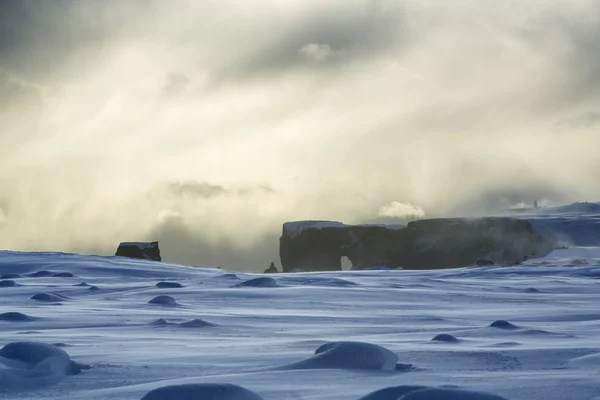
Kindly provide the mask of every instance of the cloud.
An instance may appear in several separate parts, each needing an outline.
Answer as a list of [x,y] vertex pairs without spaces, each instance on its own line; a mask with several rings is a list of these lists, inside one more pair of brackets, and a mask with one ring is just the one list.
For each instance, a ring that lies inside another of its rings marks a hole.
[[176,258],[179,262],[191,265],[199,265],[221,267],[226,269],[264,271],[272,261],[279,265],[278,247],[272,245],[278,241],[277,234],[261,235],[250,242],[241,245],[231,240],[221,239],[214,241],[202,229],[188,225],[183,218],[171,212],[162,213],[162,219],[147,233],[146,240],[158,240],[163,258],[168,259]]
[[300,48],[299,53],[306,57],[308,60],[320,62],[321,61],[325,61],[331,57],[335,56],[335,51],[333,51],[329,45],[325,44],[321,44],[311,43]]
[[591,128],[597,126],[600,122],[600,111],[589,111],[572,118],[568,118],[557,123],[557,128],[567,132],[574,128]]
[[228,192],[224,187],[204,182],[199,182],[190,181],[186,182],[178,182],[169,184],[169,188],[172,193],[181,196],[187,195],[197,197],[209,198],[222,195]]
[[262,185],[235,187],[231,187],[227,188],[223,186],[205,182],[189,181],[183,182],[175,182],[168,184],[169,191],[176,196],[186,196],[202,198],[210,198],[227,195],[241,196],[245,196],[257,193],[267,194],[273,192],[273,189],[266,185]]
[[425,214],[424,210],[418,206],[411,204],[406,204],[395,201],[387,205],[382,206],[379,210],[378,215],[379,217],[404,219],[409,218],[414,219],[423,218]]
[[276,257],[281,224],[287,220],[328,219],[354,223],[396,219],[406,211],[397,201],[428,211],[426,216],[494,214],[507,207],[536,200],[559,203],[600,197],[593,172],[600,168],[596,114],[600,91],[597,81],[600,58],[594,50],[600,27],[598,1],[534,0],[525,11],[516,13],[512,4],[486,0],[456,5],[435,1],[316,1],[259,0],[246,4],[231,1],[122,3],[90,0],[0,1],[0,199],[6,217],[0,240],[5,248],[77,251],[112,254],[120,241],[159,238],[167,260],[194,264],[213,263],[257,270]]
[[[259,80],[268,80],[303,71],[311,73],[314,67],[318,66],[320,74],[334,73],[348,63],[362,64],[367,58],[384,54],[386,51],[407,45],[404,15],[399,7],[395,7],[386,12],[369,12],[367,7],[354,4],[349,6],[342,2],[319,3],[312,0],[306,3],[288,4],[284,7],[267,6],[268,2],[260,2],[257,21],[245,21],[249,14],[241,18],[244,22],[240,24],[238,34],[244,34],[246,28],[252,26],[252,32],[248,31],[256,40],[251,43],[245,42],[240,52],[226,56],[229,62],[218,65],[210,72],[212,82],[219,85]],[[307,59],[321,62],[308,68],[306,64]]]
[[166,82],[163,87],[162,91],[165,96],[177,96],[183,94],[190,84],[191,80],[185,74],[179,73],[170,73],[167,77]]

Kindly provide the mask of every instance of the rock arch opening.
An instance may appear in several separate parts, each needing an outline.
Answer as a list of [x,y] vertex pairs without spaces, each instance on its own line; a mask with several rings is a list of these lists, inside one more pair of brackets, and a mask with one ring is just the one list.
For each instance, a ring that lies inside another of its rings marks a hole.
[[352,266],[352,262],[345,256],[341,256],[341,266],[342,270],[347,271],[351,270],[353,265]]

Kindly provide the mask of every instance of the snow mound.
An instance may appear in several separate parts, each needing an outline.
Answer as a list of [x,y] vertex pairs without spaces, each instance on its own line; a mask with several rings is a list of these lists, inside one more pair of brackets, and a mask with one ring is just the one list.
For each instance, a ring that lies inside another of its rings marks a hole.
[[178,304],[174,298],[170,296],[166,295],[161,295],[155,297],[148,302],[148,304],[153,304],[170,306],[174,306],[178,305]]
[[283,367],[285,369],[344,369],[375,370],[392,371],[397,369],[398,358],[396,354],[385,348],[371,343],[361,342],[341,341],[343,342],[329,342],[317,348],[314,356],[302,361],[296,362]]
[[14,280],[1,280],[0,283],[0,288],[10,287],[14,287],[19,286]]
[[0,313],[0,321],[9,321],[13,322],[22,321],[29,321],[34,319],[34,318],[26,314],[25,314],[18,312],[3,312],[5,313]]
[[76,375],[85,369],[90,369],[89,366],[77,363],[71,360],[69,355],[63,350],[51,344],[36,342],[11,342],[0,349],[0,389],[27,388],[33,386],[55,383],[68,375]]
[[0,279],[16,279],[21,278],[23,277],[19,274],[13,273],[7,273],[9,274],[4,274],[0,276]]
[[515,325],[505,320],[496,320],[490,324],[490,327],[501,329],[512,330],[517,329],[519,328]]
[[593,353],[595,354],[591,354],[584,356],[575,358],[570,360],[569,363],[575,366],[579,366],[588,368],[591,367],[596,367],[596,368],[600,367],[600,353]]
[[439,334],[437,335],[430,340],[434,341],[452,343],[456,343],[460,342],[460,340],[454,336],[450,334]]
[[276,280],[272,278],[268,277],[259,277],[242,282],[236,285],[238,287],[260,287],[264,288],[271,287],[277,287],[278,285]]
[[157,288],[182,288],[183,286],[183,285],[177,282],[173,282],[163,281],[162,282],[158,282],[156,285]]
[[370,393],[357,400],[396,400],[402,396],[408,393],[418,390],[427,388],[426,386],[422,386],[400,385],[402,386],[389,387],[378,390]]
[[54,274],[53,273],[52,277],[75,277],[73,276],[75,275],[70,272],[59,272]]
[[288,277],[281,278],[282,283],[309,286],[332,287],[339,287],[360,286],[360,284],[341,278],[333,277],[314,277],[308,276],[292,277],[286,276]]
[[235,400],[262,400],[261,396],[243,387],[231,384],[205,383],[207,384],[194,384],[174,385],[166,386],[152,390],[143,396],[141,400]]
[[172,325],[172,323],[168,322],[169,321],[164,318],[160,318],[150,323],[149,325],[156,326],[163,326]]
[[227,273],[216,277],[217,278],[228,279],[232,279],[239,280],[240,278],[235,274],[231,273]]
[[504,398],[493,394],[449,388],[427,388],[410,392],[398,398],[398,400],[507,400]]
[[180,323],[179,322],[178,326],[186,328],[193,328],[212,327],[217,326],[216,324],[206,321],[202,319],[194,319],[186,322]]
[[33,300],[44,302],[60,302],[66,300],[66,298],[62,296],[51,293],[38,293],[34,295],[30,298]]
[[41,270],[25,275],[28,277],[49,277],[53,275],[54,275],[54,273],[50,271],[46,270]]
[[493,347],[510,347],[519,346],[522,344],[518,342],[500,342],[492,345],[490,346]]

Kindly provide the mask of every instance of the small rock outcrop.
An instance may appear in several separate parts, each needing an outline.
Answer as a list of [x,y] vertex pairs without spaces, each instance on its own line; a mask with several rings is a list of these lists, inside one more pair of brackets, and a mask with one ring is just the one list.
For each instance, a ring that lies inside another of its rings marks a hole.
[[162,261],[159,248],[158,241],[152,242],[121,242],[114,256],[119,256],[140,259],[156,261]]
[[263,272],[266,273],[277,273],[279,272],[275,266],[274,262],[271,262],[270,266]]
[[410,269],[435,269],[463,267],[476,264],[479,260],[487,260],[496,264],[512,264],[523,260],[530,256],[541,256],[553,250],[555,246],[553,240],[538,233],[529,221],[505,217],[486,217],[473,219],[461,218],[444,218],[413,221],[400,228],[381,225],[346,225],[338,222],[318,221],[302,221],[285,223],[280,241],[280,254],[283,272],[288,272],[298,269],[310,271],[341,271],[341,257],[347,257],[352,264],[352,269],[364,269],[374,267],[382,267]]

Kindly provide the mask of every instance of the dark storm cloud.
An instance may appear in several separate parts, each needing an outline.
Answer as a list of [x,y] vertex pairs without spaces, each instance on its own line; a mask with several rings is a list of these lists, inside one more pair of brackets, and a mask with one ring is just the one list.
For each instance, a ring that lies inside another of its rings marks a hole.
[[588,20],[563,20],[561,24],[568,42],[569,47],[566,53],[567,61],[566,73],[568,70],[570,81],[567,87],[567,91],[564,95],[566,101],[577,102],[584,102],[588,100],[593,100],[600,101],[600,63],[600,12],[600,3],[596,2],[595,15],[592,14]]
[[409,42],[404,24],[403,13],[394,13],[370,12],[363,7],[354,7],[343,8],[333,6],[329,7],[319,7],[293,19],[293,23],[273,32],[272,37],[266,40],[264,45],[236,60],[232,64],[214,71],[213,80],[218,83],[258,78],[271,79],[290,71],[313,71],[322,73],[333,72],[349,62],[366,62],[370,58],[400,46],[408,46]]
[[[519,38],[530,50],[533,55],[548,55],[552,59],[551,63],[539,66],[541,74],[551,67],[555,69],[553,82],[544,82],[547,86],[546,96],[541,98],[540,103],[552,110],[558,110],[583,104],[587,101],[600,101],[600,83],[597,78],[600,74],[600,43],[598,39],[600,35],[600,2],[590,2],[590,9],[586,15],[575,15],[565,10],[545,13],[532,17],[527,25],[520,27],[515,33],[515,37]],[[540,77],[531,76],[532,82]]]
[[66,63],[75,62],[80,67],[90,61],[89,57],[101,57],[103,45],[107,43],[108,36],[103,21],[105,7],[102,2],[63,0],[50,1],[36,0],[9,0],[0,2],[0,57],[5,68],[28,77],[41,75],[54,79],[58,79],[63,71],[59,71]]

